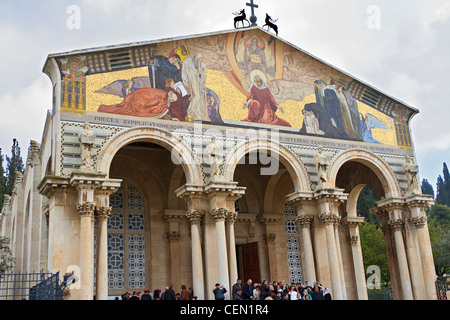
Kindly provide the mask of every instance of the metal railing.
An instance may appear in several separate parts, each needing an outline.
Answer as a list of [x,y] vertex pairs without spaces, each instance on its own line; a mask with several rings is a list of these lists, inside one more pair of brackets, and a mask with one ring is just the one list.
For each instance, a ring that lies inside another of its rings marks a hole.
[[59,272],[54,274],[41,272],[39,273],[32,272],[34,273],[4,274],[0,274],[0,300],[63,300],[63,288],[60,282],[59,276]]

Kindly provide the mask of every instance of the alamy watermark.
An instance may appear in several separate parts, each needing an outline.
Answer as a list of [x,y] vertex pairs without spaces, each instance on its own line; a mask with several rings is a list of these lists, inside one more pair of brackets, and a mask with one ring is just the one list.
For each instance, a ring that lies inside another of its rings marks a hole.
[[367,21],[367,26],[369,30],[377,30],[381,29],[381,9],[379,6],[375,5],[370,5],[367,9],[368,18]]
[[[224,164],[261,164],[260,175],[273,175],[277,173],[280,167],[279,160],[279,153],[271,151],[276,149],[280,142],[279,131],[275,129],[251,129],[229,128],[221,130],[204,128],[201,122],[194,122],[194,134],[186,129],[178,129],[172,132],[176,135],[182,135],[187,148],[194,148],[201,163],[210,165],[210,167],[217,166]],[[183,157],[182,148],[173,148],[171,154],[171,158],[174,164],[178,165],[183,164],[193,164],[186,161],[193,161],[188,157]],[[233,152],[233,149],[241,143],[247,143],[246,150],[242,153]],[[238,141],[237,145],[235,146],[233,141]]]
[[69,30],[77,30],[81,29],[81,8],[77,5],[71,5],[67,7],[66,12],[68,16],[67,20],[66,21],[66,25]]

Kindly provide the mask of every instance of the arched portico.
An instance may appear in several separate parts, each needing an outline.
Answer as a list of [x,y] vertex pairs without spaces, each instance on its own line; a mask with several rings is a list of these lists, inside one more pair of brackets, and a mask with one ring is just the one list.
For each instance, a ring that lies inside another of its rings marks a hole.
[[301,160],[291,151],[286,147],[276,142],[268,140],[255,139],[242,142],[230,151],[225,158],[223,164],[223,174],[225,178],[225,181],[232,181],[234,176],[235,171],[238,164],[242,163],[242,159],[248,154],[258,152],[263,152],[263,157],[268,157],[264,152],[269,152],[273,156],[269,160],[271,165],[271,169],[275,169],[267,172],[267,174],[272,176],[278,173],[279,166],[273,161],[278,161],[284,165],[291,177],[294,185],[295,191],[311,191],[311,184],[309,176]]
[[191,148],[185,144],[183,140],[168,131],[157,128],[147,127],[135,127],[120,132],[111,138],[105,145],[100,152],[97,159],[97,171],[100,173],[106,173],[109,177],[109,169],[115,154],[123,147],[132,143],[143,142],[150,142],[162,146],[171,152],[172,161],[181,164],[186,175],[187,184],[198,185],[203,184],[203,177],[201,167],[196,158]]

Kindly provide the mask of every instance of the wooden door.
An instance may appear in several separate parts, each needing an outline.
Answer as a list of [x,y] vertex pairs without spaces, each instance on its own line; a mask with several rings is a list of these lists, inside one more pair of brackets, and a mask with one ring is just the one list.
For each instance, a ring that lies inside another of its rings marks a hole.
[[260,277],[260,273],[258,253],[258,245],[255,241],[254,243],[245,244],[241,246],[242,254],[242,260],[244,277],[243,282],[244,284],[248,279],[252,279],[253,282],[259,282],[261,281]]

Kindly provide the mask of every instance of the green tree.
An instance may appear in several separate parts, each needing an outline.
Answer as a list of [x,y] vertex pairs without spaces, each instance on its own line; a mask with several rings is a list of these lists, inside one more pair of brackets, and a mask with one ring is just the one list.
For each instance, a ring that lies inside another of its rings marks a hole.
[[376,203],[378,200],[373,190],[370,186],[366,185],[362,190],[358,198],[357,207],[357,211],[360,216],[364,217],[367,221],[376,223],[377,227],[381,226],[380,225],[380,221],[378,217],[371,214],[369,210],[377,206]]
[[436,242],[432,245],[436,271],[438,277],[441,278],[450,271],[450,233],[448,230],[443,233],[438,242]]
[[3,206],[4,197],[3,196],[6,192],[6,179],[3,164],[4,158],[2,153],[2,149],[0,147],[0,211]]
[[437,204],[432,207],[431,208],[428,213],[429,218],[434,221],[437,225],[443,227],[441,228],[448,229],[450,226],[450,207],[443,205]]
[[[450,194],[450,174],[447,166],[445,162],[443,164],[443,180],[445,187],[447,196],[449,196]],[[450,205],[450,199],[447,199],[447,205]]]
[[424,179],[423,178],[421,187],[422,191],[423,194],[432,195],[434,199],[435,193],[434,195],[434,190],[432,186],[428,181],[427,179]]
[[7,169],[6,184],[6,193],[10,195],[12,194],[12,192],[16,178],[16,172],[24,172],[24,166],[23,161],[21,155],[21,150],[18,141],[15,139],[13,139],[13,144],[11,150],[11,157],[6,156],[7,166],[6,171]]
[[437,180],[437,187],[436,202],[439,204],[443,205],[447,205],[448,199],[446,198],[448,198],[444,181],[441,175],[440,175]]
[[9,239],[8,239],[4,237],[0,237],[0,274],[3,274],[7,272],[13,268],[14,264],[14,260],[12,256],[12,251],[9,246]]
[[359,232],[361,241],[361,245],[363,257],[364,266],[365,270],[372,265],[376,265],[380,267],[381,273],[381,281],[387,283],[390,281],[389,269],[387,261],[387,257],[383,232],[377,226],[376,222],[365,222],[360,225]]

